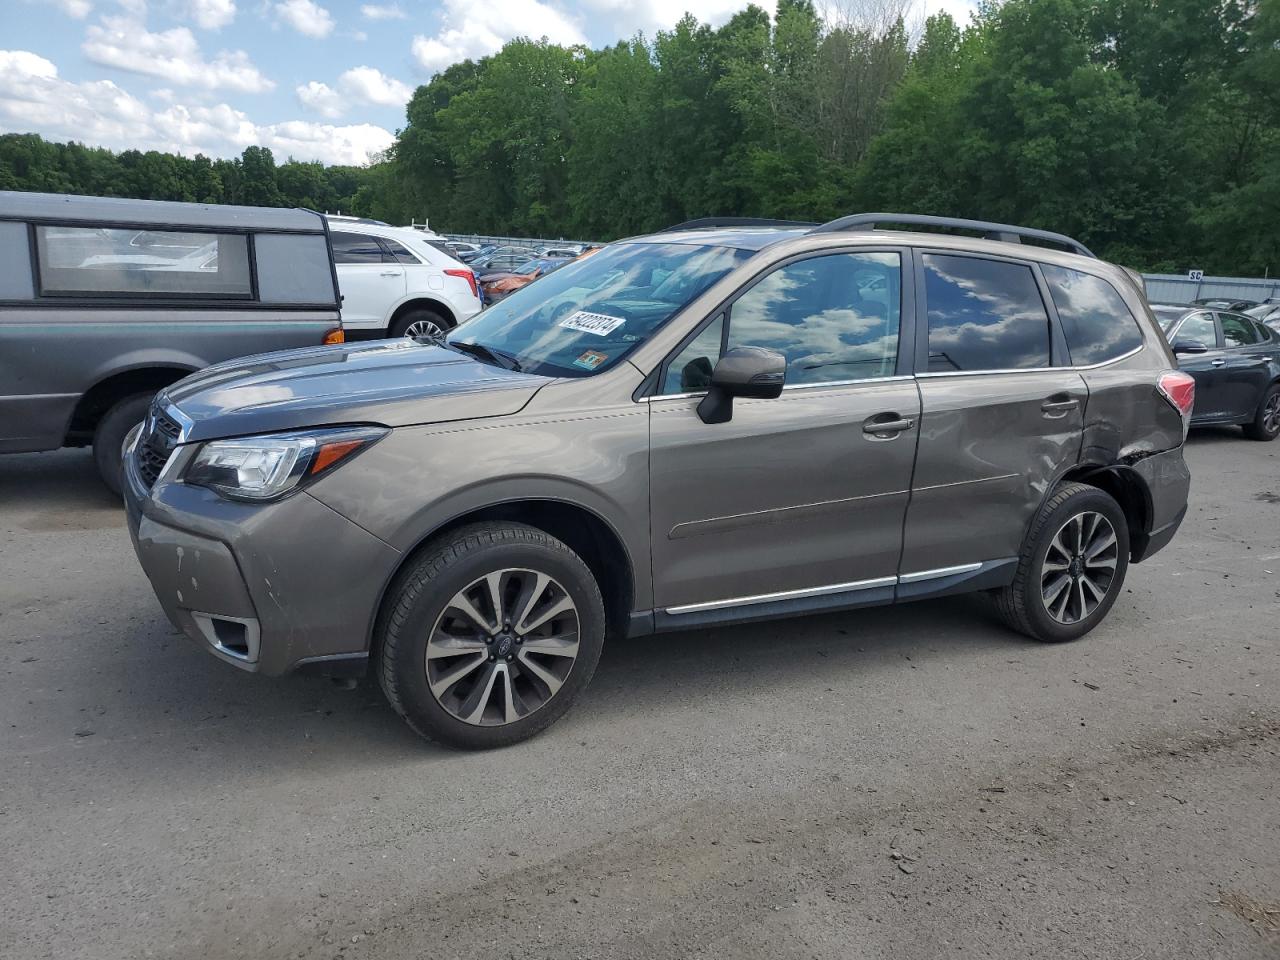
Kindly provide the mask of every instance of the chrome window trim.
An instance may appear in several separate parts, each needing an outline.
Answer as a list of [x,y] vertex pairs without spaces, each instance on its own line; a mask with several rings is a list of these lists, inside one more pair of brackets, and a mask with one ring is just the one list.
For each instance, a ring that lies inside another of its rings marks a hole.
[[989,563],[996,563],[1001,561],[984,561],[914,572],[898,576],[892,576],[756,595],[667,607],[664,612],[673,615],[687,614],[792,599],[796,599],[913,583],[979,571]]
[[[908,381],[915,378],[911,375],[895,375],[890,376],[853,379],[800,384],[784,385],[783,392],[790,390],[805,390],[823,387],[835,387],[862,384],[875,384],[879,383]],[[699,398],[706,396],[706,391],[685,393],[652,395],[640,398],[634,402],[643,403],[663,400]]]
[[929,371],[914,374],[918,378],[961,377],[968,376],[1041,373],[1052,371],[1087,371],[1102,368],[1130,358],[1143,351],[1147,347],[1145,343],[1119,356],[1093,364],[1082,365],[1044,366],[1031,368],[989,369],[962,371]]
[[[1097,370],[1132,358],[1147,349],[1145,343],[1119,356],[1093,364],[1004,369],[990,369],[967,371],[946,371],[926,372],[909,375],[894,375],[885,377],[865,378],[806,384],[785,385],[782,391],[812,389],[820,387],[831,387],[861,384],[870,384],[928,378],[965,377],[988,375],[1024,374],[1060,371],[1074,371],[1079,372]],[[661,400],[688,399],[705,396],[705,392],[645,396],[634,402],[645,403]]]

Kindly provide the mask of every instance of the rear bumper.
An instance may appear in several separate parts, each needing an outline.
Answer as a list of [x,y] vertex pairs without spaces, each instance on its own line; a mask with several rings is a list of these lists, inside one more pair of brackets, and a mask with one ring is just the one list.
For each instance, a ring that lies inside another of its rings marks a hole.
[[277,675],[300,669],[347,674],[360,671],[367,658],[370,628],[382,588],[398,564],[400,553],[303,491],[275,503],[255,505],[229,502],[207,490],[161,479],[149,494],[127,457],[123,487],[129,528],[137,556],[169,620],[212,655],[246,671]]
[[1173,538],[1186,514],[1190,487],[1190,476],[1181,447],[1144,458],[1132,464],[1131,468],[1144,483],[1148,494],[1149,514],[1149,530],[1142,535],[1131,539],[1131,561],[1136,563],[1146,559],[1167,545]]

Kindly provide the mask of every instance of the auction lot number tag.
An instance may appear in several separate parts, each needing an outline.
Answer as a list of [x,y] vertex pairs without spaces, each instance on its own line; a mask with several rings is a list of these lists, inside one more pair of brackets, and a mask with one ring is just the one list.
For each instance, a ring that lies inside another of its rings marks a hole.
[[607,336],[625,323],[625,318],[583,311],[577,311],[559,322],[560,327],[600,336]]

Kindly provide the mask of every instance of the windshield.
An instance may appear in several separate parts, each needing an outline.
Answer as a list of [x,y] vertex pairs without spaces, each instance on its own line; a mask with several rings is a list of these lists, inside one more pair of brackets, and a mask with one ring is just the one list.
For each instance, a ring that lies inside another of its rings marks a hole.
[[447,343],[482,348],[490,353],[515,360],[521,370],[550,376],[583,377],[609,369],[666,323],[673,315],[750,256],[752,252],[721,247],[680,244],[629,243],[611,245],[592,256],[569,263],[506,298],[455,328],[447,337]]

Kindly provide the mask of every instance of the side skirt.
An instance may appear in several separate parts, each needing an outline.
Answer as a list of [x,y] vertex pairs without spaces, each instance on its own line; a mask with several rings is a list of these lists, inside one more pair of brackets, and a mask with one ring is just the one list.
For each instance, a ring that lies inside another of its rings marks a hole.
[[866,581],[749,597],[632,613],[630,636],[723,625],[746,623],[889,604],[997,588],[1012,583],[1018,562],[1017,558],[1001,559]]

